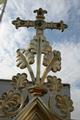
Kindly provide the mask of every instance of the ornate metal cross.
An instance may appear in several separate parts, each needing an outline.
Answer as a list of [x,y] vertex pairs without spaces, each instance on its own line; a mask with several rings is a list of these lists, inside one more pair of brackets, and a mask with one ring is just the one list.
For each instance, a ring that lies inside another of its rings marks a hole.
[[28,27],[26,28],[30,27],[34,27],[37,31],[38,34],[38,31],[42,30],[40,31],[42,31],[46,29],[55,29],[62,30],[63,33],[64,29],[68,28],[67,27],[66,23],[65,25],[63,21],[58,22],[60,23],[48,22],[44,21],[45,17],[44,14],[47,14],[47,11],[42,9],[42,8],[37,9],[39,10],[34,10],[34,13],[37,13],[36,20],[35,21],[29,20],[22,20],[18,17],[16,20],[12,21],[12,24],[15,25],[16,29],[18,29],[20,27]]
[[[41,38],[43,35],[43,31],[46,29],[57,29],[62,31],[63,32],[65,28],[66,30],[67,26],[67,25],[63,23],[63,21],[58,22],[60,23],[48,22],[44,21],[45,17],[44,14],[48,13],[47,12],[47,11],[42,9],[42,8],[37,9],[39,10],[34,10],[34,13],[37,13],[36,20],[35,21],[29,20],[22,20],[18,17],[16,20],[12,21],[12,24],[15,25],[16,29],[18,29],[20,27],[28,27],[26,28],[30,27],[34,27],[36,29],[37,43],[37,48],[35,52],[37,51],[37,68],[36,79],[36,83],[39,83],[40,81],[40,72],[41,60],[41,55],[43,52],[41,49],[43,42],[42,44],[42,39]],[[45,71],[42,77],[42,80],[41,81],[45,81],[43,80],[45,79],[47,74],[50,70],[51,69],[47,68],[47,71]],[[30,73],[32,77],[32,80],[35,81],[35,79],[32,71],[30,67],[28,67],[28,70],[31,71]],[[53,63],[53,60],[51,64],[50,67]]]

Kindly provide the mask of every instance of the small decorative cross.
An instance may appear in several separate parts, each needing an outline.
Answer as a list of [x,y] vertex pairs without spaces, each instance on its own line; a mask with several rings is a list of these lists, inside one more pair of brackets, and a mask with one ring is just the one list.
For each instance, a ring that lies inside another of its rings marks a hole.
[[37,9],[39,10],[34,10],[34,13],[37,13],[36,20],[35,21],[29,20],[22,20],[18,17],[16,20],[12,21],[12,24],[15,25],[16,29],[18,29],[20,27],[28,27],[26,28],[30,27],[34,27],[37,31],[40,30],[42,31],[46,29],[57,29],[62,31],[63,33],[64,29],[68,28],[67,27],[66,23],[65,25],[63,21],[61,21],[57,23],[52,22],[48,22],[44,21],[45,17],[44,14],[47,14],[47,11],[42,9],[42,8]]

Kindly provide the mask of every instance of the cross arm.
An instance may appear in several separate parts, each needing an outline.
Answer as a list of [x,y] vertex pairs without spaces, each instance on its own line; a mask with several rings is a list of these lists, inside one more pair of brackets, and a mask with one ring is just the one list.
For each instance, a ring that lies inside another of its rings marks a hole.
[[28,20],[21,20],[18,16],[18,18],[15,19],[17,20],[12,21],[12,24],[15,25],[16,29],[18,29],[20,27],[28,27],[26,28],[30,27],[34,27],[35,23],[34,21]]
[[63,21],[58,22],[60,23],[48,22],[45,24],[45,29],[57,29],[62,31],[63,33],[64,29],[66,29],[68,26],[66,24],[65,25]]

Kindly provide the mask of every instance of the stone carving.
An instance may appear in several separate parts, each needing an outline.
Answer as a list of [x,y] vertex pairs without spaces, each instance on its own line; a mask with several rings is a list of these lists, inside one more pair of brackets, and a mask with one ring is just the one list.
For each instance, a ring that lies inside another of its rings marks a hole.
[[13,76],[12,78],[12,82],[11,82],[15,89],[19,89],[20,90],[26,87],[28,82],[27,78],[27,74],[23,73],[22,74],[18,73],[17,76]]
[[59,51],[52,51],[54,52],[49,52],[49,53],[44,55],[43,64],[44,66],[48,66],[51,62],[52,60],[53,62],[51,65],[51,70],[54,72],[60,71],[61,67],[61,55]]
[[70,112],[72,112],[74,110],[73,103],[71,99],[69,99],[71,98],[67,96],[63,96],[57,95],[56,98],[56,105],[64,115],[65,118]]
[[0,99],[0,111],[1,109],[3,113],[8,116],[10,115],[11,116],[15,115],[20,109],[22,106],[23,101],[21,96],[20,93],[12,90],[10,90],[10,91],[3,93],[2,97]]
[[[45,38],[43,38],[41,45],[41,53],[45,54],[52,51],[52,47],[50,45],[48,41],[47,42]],[[29,47],[29,51],[30,51],[35,54],[37,54],[38,45],[38,41],[37,38],[34,38],[31,42]]]
[[18,49],[17,52],[17,57],[16,55],[17,60],[16,58],[17,66],[21,68],[21,69],[25,69],[23,68],[28,67],[28,64],[33,64],[34,62],[34,55],[31,51],[30,53],[29,50],[25,50],[24,48],[24,50]]
[[41,80],[42,85],[43,84],[45,79],[46,79],[48,73],[52,70],[54,72],[56,72],[60,70],[61,68],[61,59],[60,52],[58,51],[53,51],[53,53],[51,53],[44,55],[44,58],[43,63],[46,67],[47,66],[43,74]]
[[34,53],[32,51],[28,50],[24,50],[24,54],[29,64],[33,64],[35,62],[34,59]]
[[62,89],[63,85],[61,82],[61,79],[56,77],[57,76],[47,76],[48,86],[50,91],[58,92]]
[[52,106],[53,102],[55,102],[56,95],[58,95],[58,93],[62,90],[63,86],[62,82],[61,84],[61,79],[56,77],[57,76],[53,76],[49,75],[47,77],[47,86],[49,89],[51,93],[49,96],[48,103],[48,105],[49,109],[55,111],[55,103],[53,108],[53,104]]
[[36,85],[34,86],[32,86],[28,88],[28,90],[31,94],[33,96],[42,96],[47,93],[48,90],[46,90],[48,89],[42,86]]
[[16,56],[17,60],[16,58],[17,66],[17,67],[21,67],[19,68],[23,69],[28,66],[27,63],[28,65],[28,61],[27,61],[25,56],[23,55],[25,54],[21,54],[24,52],[18,49],[17,52],[17,58]]
[[34,84],[35,79],[32,69],[29,64],[28,59],[27,61],[25,54],[24,56],[24,51],[20,51],[18,48],[17,53],[17,61],[16,59],[17,63],[17,66],[21,68],[21,69],[25,69],[23,68],[27,67],[32,79],[32,80]]

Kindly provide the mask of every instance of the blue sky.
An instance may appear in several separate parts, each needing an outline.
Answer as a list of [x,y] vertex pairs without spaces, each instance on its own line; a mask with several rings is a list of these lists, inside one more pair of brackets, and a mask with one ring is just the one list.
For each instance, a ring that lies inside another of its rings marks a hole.
[[62,33],[61,31],[55,30],[46,30],[45,33],[46,38],[47,38],[52,45],[54,50],[55,49],[61,51],[62,61],[62,70],[59,72],[55,74],[61,78],[62,78],[62,82],[71,84],[71,95],[74,102],[75,111],[72,113],[72,118],[79,120],[80,118],[80,107],[79,109],[80,103],[80,0],[35,0],[8,0],[5,12],[3,18],[3,19],[0,25],[0,79],[11,79],[13,75],[14,75],[18,72],[23,72],[23,71],[16,67],[16,51],[18,48],[22,48],[27,47],[30,41],[33,37],[35,34],[35,30],[30,28],[29,29],[23,28],[21,28],[17,30],[15,28],[11,23],[12,20],[16,19],[16,17],[19,17],[23,19],[35,19],[35,15],[33,12],[34,9],[37,9],[41,7],[44,9],[45,9],[49,12],[48,13],[46,16],[46,21],[51,21],[58,22],[61,20],[62,20],[68,25],[68,29],[67,29]]

